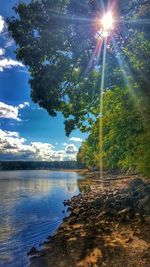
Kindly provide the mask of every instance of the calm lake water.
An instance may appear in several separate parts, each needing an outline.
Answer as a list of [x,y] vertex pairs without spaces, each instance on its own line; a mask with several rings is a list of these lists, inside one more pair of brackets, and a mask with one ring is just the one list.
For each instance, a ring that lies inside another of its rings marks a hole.
[[[84,178],[76,172],[50,171],[43,171],[10,171],[0,172],[0,266],[15,267],[20,267],[27,266],[29,262],[27,255],[27,252],[34,246],[38,249],[40,244],[51,234],[55,231],[62,221],[63,217],[67,214],[66,210],[62,203],[64,199],[69,199],[74,195],[79,194],[78,180]],[[61,213],[64,209],[66,213]]]

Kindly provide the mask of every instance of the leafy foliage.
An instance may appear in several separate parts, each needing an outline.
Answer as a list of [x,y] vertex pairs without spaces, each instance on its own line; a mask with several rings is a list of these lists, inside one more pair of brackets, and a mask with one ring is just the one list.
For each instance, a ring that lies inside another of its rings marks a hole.
[[[143,118],[143,114],[141,112],[140,106],[137,106],[136,99],[136,95],[133,96],[128,89],[115,88],[114,90],[105,92],[104,96],[103,113],[103,148],[102,153],[104,168],[108,170],[116,169],[120,169],[124,171],[137,171],[142,173],[148,176],[150,172],[149,165],[150,154],[149,152],[150,134],[148,125]],[[77,157],[78,161],[86,163],[86,166],[90,168],[93,167],[99,167],[99,155],[100,140],[99,131],[99,120],[97,120],[90,135],[87,139],[81,146]]]
[[[110,169],[120,168],[124,170],[135,169],[144,173],[149,173],[149,161],[150,155],[148,151],[149,143],[149,136],[150,114],[149,110],[150,94],[150,84],[149,80],[150,74],[150,54],[149,29],[150,5],[149,1],[144,0],[132,1],[112,1],[85,0],[81,1],[71,0],[44,0],[38,1],[33,0],[28,4],[20,2],[14,9],[16,13],[16,17],[9,18],[8,21],[9,32],[16,42],[17,45],[16,54],[17,59],[22,61],[28,68],[30,75],[31,96],[33,101],[37,103],[42,107],[46,109],[51,116],[56,116],[58,111],[63,113],[65,120],[65,126],[66,134],[69,135],[74,128],[79,128],[82,132],[89,131],[90,134],[88,138],[82,145],[79,151],[78,160],[86,163],[88,167],[99,166],[99,154],[100,148],[99,135],[100,87],[102,64],[102,59],[100,54],[100,46],[103,50],[103,45],[102,40],[99,36],[99,19],[107,9],[108,6],[112,7],[112,11],[117,19],[113,35],[108,38],[107,47],[107,53],[104,95],[103,126],[103,137],[104,141],[103,152],[103,157],[105,168]],[[99,53],[95,52],[99,46]]]
[[[65,127],[67,135],[76,127],[80,128],[83,132],[91,129],[91,125],[93,121],[93,116],[97,118],[99,115],[99,91],[101,75],[101,58],[93,57],[94,51],[97,45],[97,39],[96,37],[99,27],[97,22],[107,8],[108,1],[84,0],[82,2],[73,0],[46,0],[36,1],[33,0],[28,4],[20,2],[14,9],[18,17],[13,17],[8,19],[9,31],[18,46],[16,53],[17,59],[22,61],[28,68],[31,76],[30,82],[32,99],[42,107],[46,109],[51,116],[56,116],[57,112],[61,111],[65,118]],[[137,43],[136,30],[138,25],[130,23],[129,19],[146,19],[149,14],[147,2],[143,1],[131,1],[127,0],[125,4],[120,0],[117,5],[113,5],[113,10],[116,15],[120,14],[120,20],[113,35],[126,57],[131,58],[130,65],[136,65],[137,69],[141,67],[142,50],[142,46]],[[117,60],[113,46],[109,44],[107,50],[107,59],[106,88],[112,88],[123,83]],[[136,55],[139,59],[138,63],[133,63]],[[132,53],[137,46],[135,57]],[[89,68],[89,63],[92,57],[93,59]]]

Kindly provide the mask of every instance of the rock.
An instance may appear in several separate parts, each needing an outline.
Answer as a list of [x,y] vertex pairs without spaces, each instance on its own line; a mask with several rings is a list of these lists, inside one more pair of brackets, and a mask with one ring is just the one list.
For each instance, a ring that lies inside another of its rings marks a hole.
[[124,207],[128,207],[131,206],[131,201],[132,201],[130,196],[129,195],[125,197],[127,198],[124,199]]
[[122,220],[123,221],[121,222],[126,221],[128,214],[129,216],[129,210],[131,209],[128,208],[126,208],[118,212],[119,218],[120,216]]
[[48,240],[52,240],[53,238],[52,234],[51,236],[50,234],[47,238]]
[[[137,178],[129,182],[129,187],[126,181],[122,183],[122,181],[117,185],[107,187],[105,184],[103,189],[101,189],[101,184],[93,185],[91,191],[72,197],[71,201],[65,199],[64,203],[70,212],[68,217],[64,218],[64,222],[59,228],[56,234],[53,238],[52,243],[49,239],[49,248],[46,252],[48,256],[49,262],[44,262],[43,266],[60,266],[60,263],[63,258],[67,258],[67,261],[61,266],[76,266],[79,264],[72,262],[75,255],[75,260],[79,259],[84,248],[85,257],[88,253],[92,248],[100,246],[103,249],[102,245],[106,246],[107,249],[103,252],[107,251],[111,261],[110,265],[106,262],[106,266],[120,266],[124,260],[123,253],[130,249],[132,245],[136,244],[138,240],[133,239],[134,235],[135,235],[141,238],[144,232],[143,227],[150,227],[146,223],[142,225],[139,219],[140,213],[139,209],[141,209],[141,213],[145,222],[150,222],[150,215],[147,215],[150,204],[150,198],[148,197],[150,190],[150,186],[140,178]],[[120,265],[112,262],[113,256],[118,253],[120,253],[121,261]],[[39,252],[33,247],[29,255],[35,254],[35,258],[42,255],[40,250]],[[97,266],[89,263],[88,262],[86,266]],[[113,255],[111,256],[109,252],[111,248]],[[76,250],[80,256],[76,258]],[[51,256],[54,258],[52,263],[50,260]],[[68,257],[71,257],[70,262],[68,262]],[[121,230],[125,231],[120,235]],[[132,220],[135,216],[136,213],[136,219]],[[32,267],[39,266],[35,264]],[[61,257],[59,259],[59,252]],[[125,265],[126,263],[126,257],[125,259]]]
[[140,191],[139,193],[136,189],[136,191],[134,191],[132,196],[135,198],[138,198],[140,193]]
[[138,210],[139,208],[139,213],[141,221],[145,221],[145,215],[147,215],[147,217],[150,217],[150,195],[146,195],[145,197],[140,200],[139,201]]
[[99,208],[102,206],[102,200],[100,198],[96,198],[95,203],[96,207]]
[[106,216],[106,211],[101,211],[103,212],[100,212],[98,216],[97,217],[97,218],[101,218],[105,216]]
[[145,210],[150,211],[150,195],[146,195],[145,197],[140,200],[139,201],[139,208],[143,208]]
[[129,183],[128,187],[132,190],[139,186],[144,185],[144,183],[142,179],[140,178],[136,178],[134,179]]
[[74,215],[78,215],[80,213],[80,209],[79,208],[75,208],[72,212]]
[[64,219],[63,217],[63,222],[67,221],[67,217],[65,217]]
[[117,200],[114,205],[121,206],[122,202],[121,198],[120,200]]
[[116,189],[113,193],[114,196],[117,195],[118,191]]
[[26,254],[31,256],[32,255],[38,254],[36,253],[40,252],[34,247],[30,248],[32,249]]
[[67,209],[67,213],[68,212],[73,210],[72,207],[68,207]]
[[144,221],[149,224],[150,224],[150,216],[145,216]]
[[64,206],[69,206],[70,204],[70,200],[64,200],[63,202]]
[[150,184],[149,184],[145,186],[144,191],[146,194],[150,195]]
[[132,242],[133,240],[132,236],[131,238],[130,236],[126,241],[126,243]]

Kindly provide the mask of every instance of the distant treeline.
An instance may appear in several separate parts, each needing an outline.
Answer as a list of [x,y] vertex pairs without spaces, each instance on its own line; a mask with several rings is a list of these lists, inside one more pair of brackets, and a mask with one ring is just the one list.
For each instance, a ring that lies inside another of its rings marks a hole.
[[56,161],[52,162],[34,161],[0,161],[0,170],[33,170],[42,169],[43,170],[48,169],[80,169],[84,168],[84,165],[79,163],[75,161]]

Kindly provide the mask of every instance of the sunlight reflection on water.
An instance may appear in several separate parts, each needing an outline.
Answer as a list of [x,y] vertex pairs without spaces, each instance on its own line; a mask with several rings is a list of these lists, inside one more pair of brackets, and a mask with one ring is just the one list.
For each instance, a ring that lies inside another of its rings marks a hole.
[[72,172],[54,171],[56,172],[46,171],[8,171],[4,172],[0,172],[0,250],[0,266],[19,267],[27,266],[28,262],[27,253],[31,248],[33,246],[38,247],[40,243],[46,239],[48,235],[49,235],[56,230],[65,215],[61,211],[66,210],[62,202],[65,199],[69,199],[74,195],[79,193],[79,190],[77,180],[82,178],[78,173]]

